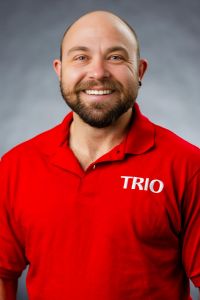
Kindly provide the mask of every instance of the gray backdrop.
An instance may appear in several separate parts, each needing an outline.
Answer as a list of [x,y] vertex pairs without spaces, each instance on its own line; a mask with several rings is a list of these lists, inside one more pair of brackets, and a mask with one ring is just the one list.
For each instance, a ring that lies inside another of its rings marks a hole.
[[[5,0],[1,0],[0,7],[0,89],[1,93],[0,104],[0,156],[15,145],[53,126],[62,120],[68,109],[61,98],[59,91],[57,78],[52,69],[52,60],[59,55],[59,42],[66,26],[82,14],[88,11],[98,9],[111,10],[127,20],[136,30],[141,42],[142,56],[148,59],[149,63],[148,73],[145,77],[138,99],[143,112],[152,120],[172,130],[193,144],[200,145],[199,126],[200,107],[199,102],[200,86],[199,81],[200,57],[200,0],[170,0],[166,1],[158,0],[114,0],[110,1],[100,0],[75,0],[71,1],[63,0]],[[20,282],[18,296],[20,300],[26,300],[23,278]],[[193,299],[197,299],[197,291],[192,287]]]

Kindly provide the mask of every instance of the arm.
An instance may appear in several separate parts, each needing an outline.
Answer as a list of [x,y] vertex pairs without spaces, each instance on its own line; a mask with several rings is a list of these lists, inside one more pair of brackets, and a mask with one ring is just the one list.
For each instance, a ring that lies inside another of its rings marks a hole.
[[18,282],[17,278],[16,280],[6,280],[0,279],[0,300],[16,300],[17,286]]

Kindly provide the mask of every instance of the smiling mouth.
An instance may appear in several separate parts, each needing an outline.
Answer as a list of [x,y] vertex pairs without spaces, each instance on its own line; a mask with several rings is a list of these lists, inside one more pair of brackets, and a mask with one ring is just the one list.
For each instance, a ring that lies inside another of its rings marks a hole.
[[85,93],[89,95],[108,95],[113,93],[115,91],[113,90],[84,90]]

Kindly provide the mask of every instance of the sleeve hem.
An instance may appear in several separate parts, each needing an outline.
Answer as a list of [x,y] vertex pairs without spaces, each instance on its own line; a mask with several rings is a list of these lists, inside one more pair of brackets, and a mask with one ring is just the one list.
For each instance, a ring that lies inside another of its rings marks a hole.
[[19,272],[8,270],[5,269],[0,267],[0,278],[5,279],[9,279],[7,280],[12,279],[17,279],[21,276],[22,272],[23,271],[17,271]]

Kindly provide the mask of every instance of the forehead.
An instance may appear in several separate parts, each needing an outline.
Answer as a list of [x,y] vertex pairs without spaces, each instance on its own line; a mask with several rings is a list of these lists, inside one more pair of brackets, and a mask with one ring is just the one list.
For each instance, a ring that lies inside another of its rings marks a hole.
[[90,49],[95,49],[93,48],[99,47],[103,48],[115,46],[122,46],[131,51],[136,50],[137,46],[136,40],[133,34],[126,24],[114,16],[112,16],[92,15],[80,19],[74,23],[65,36],[63,40],[63,50],[68,50],[73,47],[80,46],[84,46]]

